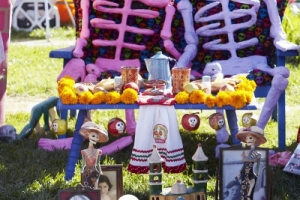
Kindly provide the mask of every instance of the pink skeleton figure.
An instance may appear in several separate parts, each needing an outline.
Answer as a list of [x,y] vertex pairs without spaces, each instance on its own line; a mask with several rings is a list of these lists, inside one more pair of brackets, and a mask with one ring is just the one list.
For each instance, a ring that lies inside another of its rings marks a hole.
[[[142,50],[146,49],[146,45],[138,45],[124,42],[124,38],[125,32],[131,32],[139,34],[151,35],[155,34],[153,30],[146,29],[127,26],[126,24],[129,14],[140,17],[149,18],[155,18],[159,16],[159,12],[145,9],[131,9],[132,0],[125,0],[123,8],[117,8],[120,4],[104,0],[96,0],[92,3],[95,10],[103,12],[122,14],[122,20],[120,24],[117,24],[113,21],[99,18],[95,18],[89,21],[89,13],[90,1],[88,0],[81,0],[82,18],[82,29],[80,33],[80,36],[77,40],[75,48],[73,52],[74,57],[79,58],[83,57],[83,53],[82,49],[87,45],[87,39],[90,35],[88,26],[90,22],[93,27],[98,28],[114,29],[119,31],[119,37],[115,40],[106,40],[96,39],[92,41],[93,45],[98,46],[115,46],[116,50],[114,59],[100,58],[96,59],[95,66],[102,72],[108,70],[114,70],[120,72],[121,66],[136,66],[140,67],[140,59],[134,59],[120,60],[121,53],[121,49],[125,47],[134,50]],[[187,0],[183,0],[178,3],[177,7],[183,16],[185,28],[185,37],[187,44],[182,55],[175,48],[173,43],[170,38],[172,37],[171,28],[172,19],[176,11],[172,0],[137,0],[146,5],[161,8],[165,7],[166,15],[162,31],[161,31],[160,35],[164,40],[164,46],[170,54],[183,64],[181,67],[184,67],[190,65],[190,61],[194,58],[197,52],[198,37],[194,30],[192,13],[193,9],[191,3]],[[111,6],[116,8],[108,8],[104,6]],[[95,80],[88,79],[90,80],[84,80],[90,82]],[[97,77],[91,76],[95,79]]]
[[[196,30],[196,33],[201,36],[209,36],[223,34],[228,34],[228,43],[224,44],[221,43],[221,39],[208,42],[203,45],[206,49],[215,50],[226,50],[230,51],[231,57],[227,60],[220,60],[216,61],[222,66],[222,72],[227,75],[232,75],[246,73],[251,70],[255,69],[259,69],[266,72],[274,77],[272,81],[272,85],[269,91],[264,105],[258,121],[257,126],[264,129],[275,107],[280,96],[284,91],[288,85],[289,69],[284,67],[269,68],[266,57],[255,55],[247,57],[238,57],[236,51],[240,49],[254,45],[258,43],[258,39],[256,37],[252,38],[247,38],[247,40],[240,42],[233,41],[233,32],[236,30],[249,27],[253,25],[257,22],[257,12],[260,5],[260,0],[234,0],[235,2],[248,4],[253,6],[249,9],[229,10],[228,6],[229,0],[217,0],[199,9],[195,15],[195,22],[214,22],[207,25],[205,25]],[[300,46],[287,41],[285,33],[283,29],[275,0],[264,0],[267,6],[269,17],[271,22],[270,35],[274,40],[275,47],[283,51],[292,50],[299,50]],[[230,116],[227,115],[228,120],[233,120],[230,124],[231,131],[233,138],[238,131],[237,121],[235,112],[231,112]],[[222,11],[206,17],[202,17],[202,14],[208,10],[218,5],[218,4],[222,4]],[[251,16],[250,20],[237,24],[232,24],[230,20],[240,17],[246,16],[247,15]],[[228,133],[225,127],[222,129],[217,131],[217,135],[224,139],[228,138]],[[213,21],[224,20],[225,24],[224,27],[220,27],[220,24]],[[222,139],[222,142],[218,141],[222,144],[227,141]],[[203,74],[205,74],[205,70],[204,68]],[[206,65],[209,66],[211,62]]]
[[[95,64],[90,64],[86,66],[86,70],[88,73],[84,80],[86,82],[97,82],[97,77],[89,69],[92,65],[99,70],[99,73],[108,70],[114,70],[120,72],[121,70],[121,66],[141,66],[140,60],[136,59],[120,60],[121,49],[125,47],[134,50],[142,50],[146,49],[146,45],[138,45],[124,42],[124,38],[125,32],[131,32],[140,34],[151,35],[155,34],[153,30],[139,28],[127,26],[126,24],[129,14],[131,15],[148,18],[155,18],[159,16],[159,12],[157,11],[142,9],[131,9],[132,0],[124,0],[124,8],[118,8],[119,3],[116,3],[104,0],[95,0],[91,6],[89,0],[81,0],[82,18],[82,29],[80,33],[80,37],[77,39],[75,48],[73,52],[74,57],[79,59],[84,56],[83,49],[87,44],[87,40],[90,36],[89,27],[89,23],[96,28],[114,29],[119,31],[119,37],[115,40],[106,40],[96,39],[92,41],[93,45],[98,46],[115,46],[116,50],[114,59],[101,58],[97,58]],[[164,40],[164,45],[167,51],[174,57],[183,63],[183,67],[190,65],[190,61],[194,58],[197,52],[198,37],[194,30],[192,13],[193,9],[191,3],[187,0],[182,0],[178,3],[177,7],[183,16],[185,28],[185,37],[187,44],[182,55],[175,48],[173,43],[170,38],[172,37],[171,28],[172,19],[176,11],[172,0],[137,0],[145,5],[162,8],[165,7],[166,15],[162,31],[161,31],[160,35]],[[122,14],[122,20],[120,24],[117,24],[113,21],[99,18],[95,18],[89,21],[89,9],[92,5],[97,11]],[[135,119],[133,110],[126,110],[127,132],[130,133],[134,133],[135,129]],[[110,6],[114,8],[108,8],[104,6]]]

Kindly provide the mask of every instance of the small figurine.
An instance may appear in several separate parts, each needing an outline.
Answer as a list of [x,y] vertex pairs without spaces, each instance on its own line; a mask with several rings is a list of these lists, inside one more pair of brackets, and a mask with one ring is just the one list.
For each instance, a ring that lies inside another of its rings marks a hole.
[[[241,141],[246,143],[246,145],[251,147],[250,150],[245,150],[242,154],[243,166],[240,172],[236,178],[236,179],[241,181],[241,199],[249,200],[253,200],[253,198],[254,190],[258,174],[257,173],[259,169],[259,167],[261,156],[260,152],[258,152],[255,148],[255,147],[265,143],[267,141],[265,137],[264,136],[264,130],[257,126],[250,126],[252,127],[243,128],[237,133],[236,138]],[[256,171],[255,173],[254,168],[253,170],[255,162],[257,164]]]
[[98,181],[100,174],[102,174],[100,163],[100,159],[102,152],[101,150],[97,149],[94,148],[94,146],[97,142],[101,143],[109,141],[108,140],[108,134],[106,130],[98,125],[91,121],[87,121],[82,125],[80,130],[79,131],[79,132],[84,138],[89,139],[89,145],[87,149],[81,150],[82,160],[82,165],[81,169],[82,177],[82,182],[83,186],[98,189]]

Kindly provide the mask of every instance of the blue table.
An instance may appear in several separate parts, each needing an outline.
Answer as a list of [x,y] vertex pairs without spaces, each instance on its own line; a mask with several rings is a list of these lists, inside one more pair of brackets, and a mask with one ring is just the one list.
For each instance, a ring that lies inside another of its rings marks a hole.
[[[78,133],[84,121],[84,118],[88,115],[88,111],[98,109],[102,110],[123,109],[139,109],[140,105],[136,103],[137,104],[126,104],[122,103],[116,104],[99,104],[95,105],[91,104],[87,105],[83,104],[67,105],[63,104],[59,98],[58,102],[57,107],[60,110],[62,119],[67,119],[68,110],[79,110],[76,123],[74,133],[67,165],[66,170],[65,178],[67,181],[72,179],[74,175],[76,163],[77,163],[80,157],[80,153],[83,141],[83,137]],[[175,109],[186,110],[211,110],[222,109],[226,110],[227,120],[228,126],[230,130],[232,136],[232,140],[233,144],[240,143],[240,141],[235,138],[235,135],[238,131],[237,118],[236,113],[236,109],[231,106],[225,106],[221,108],[217,107],[213,107],[209,108],[204,104],[174,104]],[[246,106],[238,110],[257,110],[257,106],[253,103]]]

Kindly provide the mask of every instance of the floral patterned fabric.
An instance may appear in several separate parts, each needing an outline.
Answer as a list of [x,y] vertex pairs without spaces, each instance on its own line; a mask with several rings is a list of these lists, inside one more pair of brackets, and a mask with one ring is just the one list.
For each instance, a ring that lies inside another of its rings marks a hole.
[[[148,79],[148,73],[145,65],[144,58],[149,58],[156,54],[158,51],[162,51],[165,55],[172,57],[165,50],[163,46],[163,41],[160,35],[165,17],[165,12],[164,8],[156,8],[147,6],[139,2],[134,2],[131,8],[140,8],[156,10],[160,13],[159,17],[152,19],[130,16],[127,21],[127,25],[136,27],[152,29],[155,33],[151,36],[126,32],[124,40],[129,43],[144,44],[147,48],[141,51],[129,50],[124,48],[122,51],[122,59],[128,59],[139,58],[141,63],[140,75],[144,78]],[[240,42],[252,37],[257,37],[260,44],[236,51],[239,57],[245,57],[251,55],[257,55],[268,56],[268,62],[271,67],[275,66],[270,55],[275,56],[275,48],[273,44],[273,40],[269,33],[271,25],[267,10],[266,4],[261,0],[261,5],[258,11],[257,23],[251,27],[236,31],[234,34],[234,39]],[[90,27],[90,38],[87,46],[84,50],[85,54],[84,59],[86,63],[94,63],[98,57],[109,58],[114,59],[115,48],[114,46],[98,48],[92,45],[91,41],[98,38],[108,40],[118,38],[118,30],[101,29]],[[206,63],[216,60],[225,60],[231,57],[229,51],[216,51],[204,49],[202,44],[215,39],[221,39],[223,44],[228,41],[227,34],[210,37],[199,37],[198,53],[192,61],[192,70],[202,73]],[[176,11],[171,28],[173,41],[177,50],[182,54],[187,43],[184,38],[185,31],[182,17],[179,11]],[[90,19],[95,18],[101,18],[113,20],[118,24],[122,19],[122,15],[118,14],[102,13],[90,8]],[[270,84],[272,77],[260,71],[260,72],[255,71],[251,72],[249,78],[257,79],[260,81],[258,85]],[[77,38],[81,29],[81,23],[82,13],[80,7],[80,0],[74,0],[76,10]],[[229,10],[240,9],[248,9],[251,5],[230,1],[229,6]],[[277,6],[281,17],[283,16],[288,0],[277,0]],[[191,0],[193,7],[193,17],[199,8],[205,5],[204,1],[200,0]],[[204,13],[205,16],[211,15],[215,13],[219,12],[223,9],[219,6],[211,9]],[[109,71],[102,74],[102,78],[113,77],[120,74],[117,72]],[[250,16],[233,20],[233,23],[241,23],[248,20]],[[111,0],[120,4],[119,8],[123,6],[124,0]],[[195,31],[204,24],[198,23],[194,23]],[[180,0],[175,0],[175,8],[177,4]],[[175,64],[172,62],[170,68]],[[222,25],[225,22],[220,21]],[[92,5],[92,1],[89,3]]]

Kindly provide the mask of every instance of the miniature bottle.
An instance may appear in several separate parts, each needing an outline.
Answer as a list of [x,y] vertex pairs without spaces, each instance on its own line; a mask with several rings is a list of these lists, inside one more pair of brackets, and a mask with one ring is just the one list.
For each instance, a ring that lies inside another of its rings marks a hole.
[[211,77],[209,76],[203,76],[202,79],[202,89],[207,95],[211,94]]
[[114,90],[115,90],[119,93],[121,93],[122,87],[122,77],[121,76],[117,76],[115,77],[114,78]]

